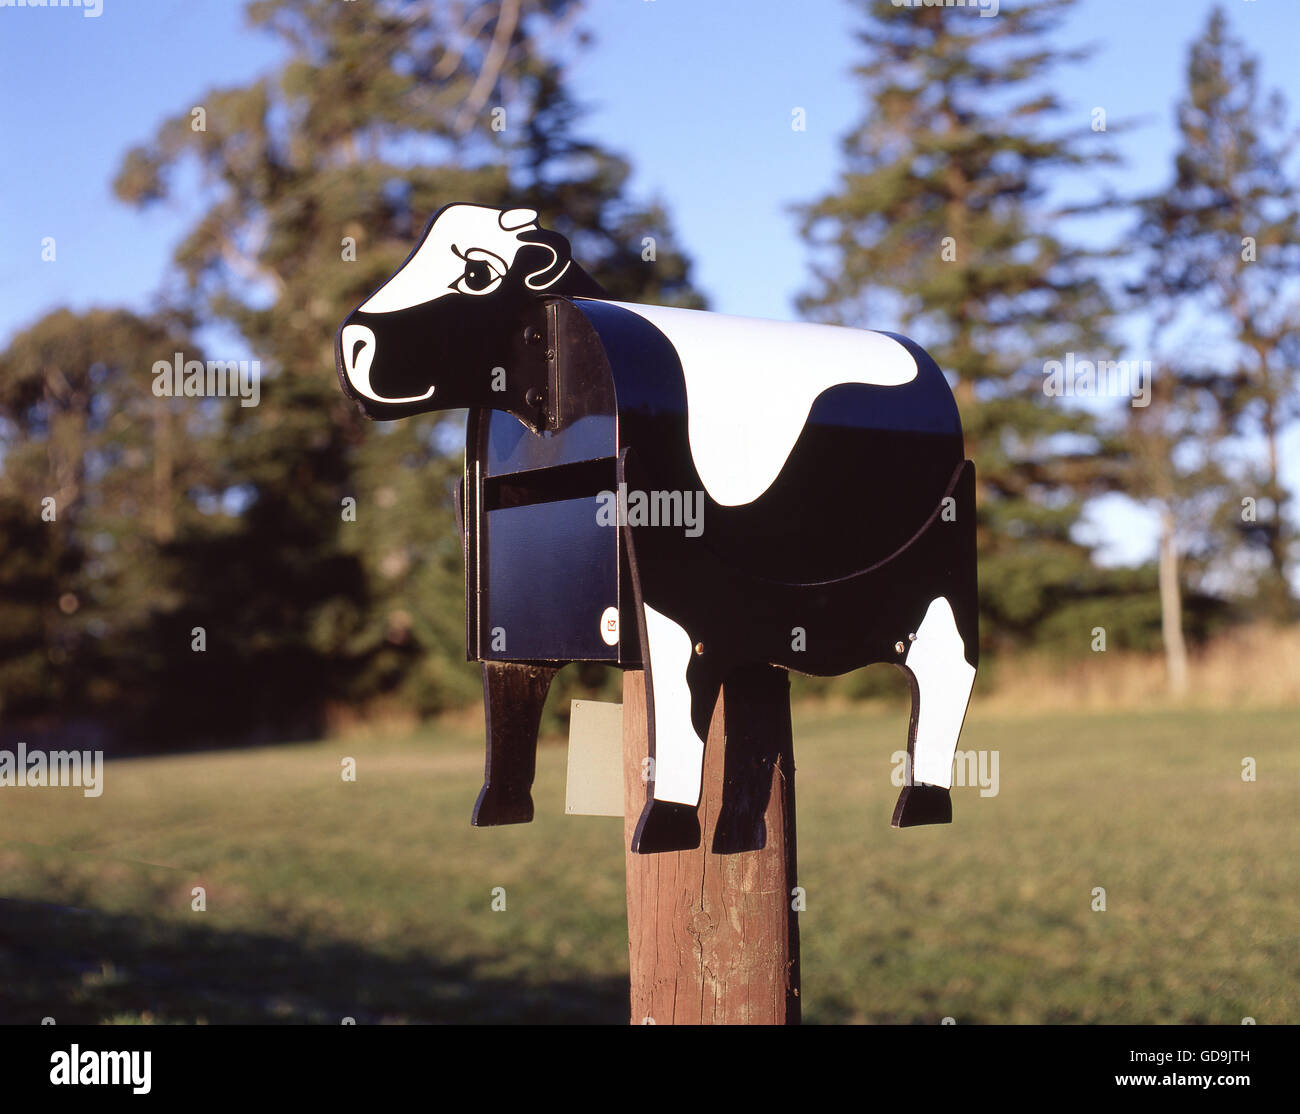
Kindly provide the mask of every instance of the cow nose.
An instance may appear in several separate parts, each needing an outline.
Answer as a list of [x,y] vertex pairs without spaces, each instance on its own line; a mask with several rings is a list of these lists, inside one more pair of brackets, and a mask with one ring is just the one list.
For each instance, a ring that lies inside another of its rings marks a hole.
[[345,324],[340,335],[340,345],[345,374],[355,391],[366,399],[385,404],[410,404],[424,402],[433,396],[435,389],[432,385],[421,395],[392,397],[378,394],[371,383],[372,368],[377,350],[377,339],[373,330],[368,326],[354,322]]

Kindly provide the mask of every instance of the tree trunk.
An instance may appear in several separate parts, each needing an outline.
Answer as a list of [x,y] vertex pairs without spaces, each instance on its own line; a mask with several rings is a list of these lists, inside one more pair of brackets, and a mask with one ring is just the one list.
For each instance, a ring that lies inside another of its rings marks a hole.
[[159,397],[154,399],[153,490],[154,507],[153,522],[154,541],[160,545],[166,545],[173,540],[175,532],[173,486],[174,461],[173,456],[171,400]]
[[1278,433],[1276,412],[1277,402],[1271,391],[1266,395],[1263,422],[1267,453],[1268,485],[1268,495],[1272,504],[1272,521],[1268,536],[1270,564],[1275,582],[1273,589],[1278,595],[1278,602],[1284,612],[1290,596],[1286,557],[1287,553],[1287,530],[1284,512],[1286,493],[1282,483],[1278,444]]
[[1185,696],[1187,689],[1187,654],[1182,621],[1178,560],[1173,513],[1166,507],[1161,514],[1159,553],[1159,585],[1161,604],[1162,633],[1167,665],[1167,681],[1169,692],[1176,697]]

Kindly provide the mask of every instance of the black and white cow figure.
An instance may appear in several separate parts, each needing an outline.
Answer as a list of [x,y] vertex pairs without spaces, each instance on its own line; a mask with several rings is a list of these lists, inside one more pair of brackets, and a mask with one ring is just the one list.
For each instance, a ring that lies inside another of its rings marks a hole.
[[[483,663],[488,730],[488,768],[473,820],[480,825],[529,821],[537,726],[550,680],[564,663],[587,660],[644,669],[653,772],[632,849],[650,852],[696,847],[704,744],[719,691],[732,670],[760,664],[829,677],[880,661],[899,665],[912,685],[908,776],[893,815],[894,827],[951,821],[951,769],[978,661],[974,478],[951,389],[937,365],[917,344],[893,334],[614,302],[573,259],[565,237],[538,226],[536,211],[455,204],[440,209],[404,265],[344,321],[335,340],[341,386],[372,419],[393,419],[428,410],[470,409],[466,470],[458,502],[466,557],[468,657]],[[670,518],[692,498],[703,516],[694,529]],[[619,513],[613,528],[597,521],[614,493]]]

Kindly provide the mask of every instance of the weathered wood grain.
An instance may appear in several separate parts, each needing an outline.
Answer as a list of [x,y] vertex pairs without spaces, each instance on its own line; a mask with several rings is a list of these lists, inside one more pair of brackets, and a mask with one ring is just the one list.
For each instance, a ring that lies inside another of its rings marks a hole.
[[[788,676],[780,669],[765,667],[739,671],[727,681],[714,711],[707,743],[700,819],[703,838],[699,849],[648,855],[627,853],[627,890],[632,1022],[666,1024],[794,1024],[800,1021],[799,936],[792,891],[797,884],[794,791]],[[624,672],[625,847],[646,799],[642,763],[648,753],[644,673],[630,670]]]

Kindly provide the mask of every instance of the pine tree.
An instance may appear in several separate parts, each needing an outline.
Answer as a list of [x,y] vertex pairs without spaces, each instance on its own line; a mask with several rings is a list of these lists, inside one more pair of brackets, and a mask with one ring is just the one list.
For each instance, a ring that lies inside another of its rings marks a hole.
[[1109,160],[1106,137],[1084,125],[1064,135],[1049,132],[1060,108],[1048,85],[1057,67],[1081,56],[1055,48],[1047,37],[1074,0],[1003,6],[997,19],[980,19],[977,8],[898,8],[887,0],[864,0],[863,63],[857,69],[866,108],[863,120],[843,141],[844,171],[837,190],[801,210],[804,232],[815,250],[814,281],[799,308],[822,321],[912,334],[953,377],[970,456],[976,462],[981,592],[986,641],[995,645],[1041,635],[1053,610],[1081,607],[1102,588],[1086,548],[1072,537],[1085,497],[1113,488],[1120,481],[1116,444],[1098,430],[1090,412],[1044,394],[1044,364],[1069,352],[1092,357],[1101,353],[1111,304],[1096,275],[1096,256],[1064,239],[1045,197],[1052,178]]

